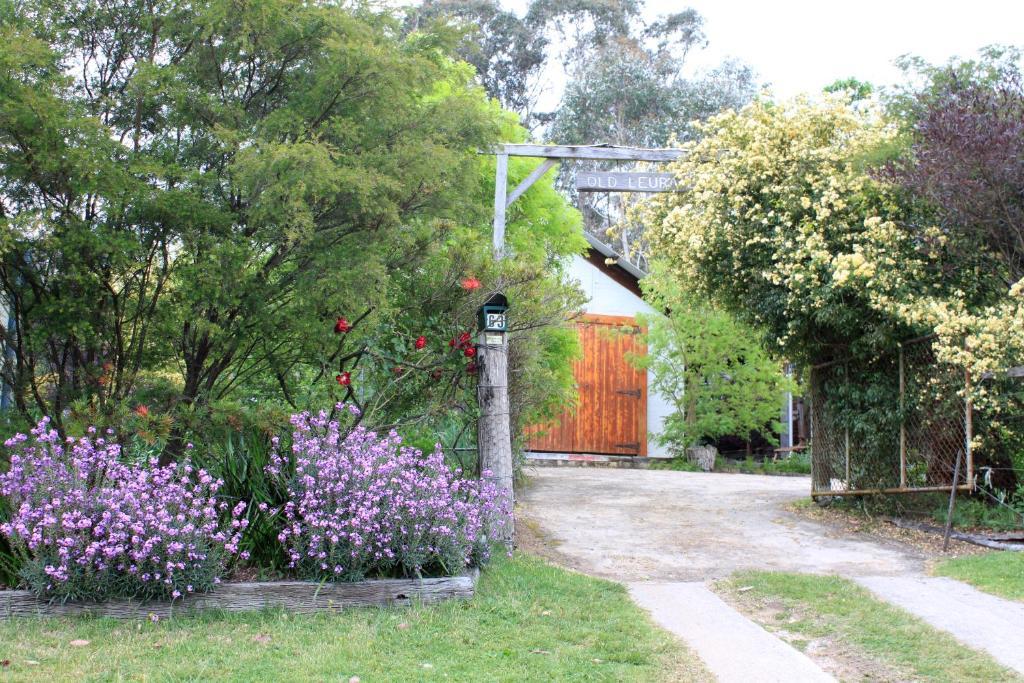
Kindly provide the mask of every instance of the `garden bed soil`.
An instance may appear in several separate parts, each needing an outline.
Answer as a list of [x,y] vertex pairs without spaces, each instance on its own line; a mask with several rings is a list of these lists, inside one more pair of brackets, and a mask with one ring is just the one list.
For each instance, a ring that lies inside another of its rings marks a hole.
[[115,600],[100,603],[50,602],[36,598],[30,591],[10,590],[0,592],[0,619],[29,616],[60,616],[83,615],[128,619],[161,618],[210,610],[233,612],[256,611],[269,608],[280,608],[295,613],[309,613],[361,607],[436,603],[445,600],[471,598],[474,594],[478,571],[453,577],[417,579],[379,579],[345,583],[320,583],[293,581],[223,583],[212,593],[192,595],[174,602],[161,601]]

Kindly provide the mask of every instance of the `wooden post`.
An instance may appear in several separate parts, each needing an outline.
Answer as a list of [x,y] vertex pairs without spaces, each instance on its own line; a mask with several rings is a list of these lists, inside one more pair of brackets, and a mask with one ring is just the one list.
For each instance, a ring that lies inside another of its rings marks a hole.
[[[477,442],[481,474],[488,472],[490,477],[506,497],[509,505],[514,506],[513,473],[508,383],[507,339],[505,333],[482,330],[478,335],[477,355],[479,370],[477,396],[479,410]],[[497,154],[493,232],[493,253],[496,261],[502,260],[505,255],[504,235],[507,198],[508,154]],[[510,544],[514,541],[514,520],[505,540]]]
[[504,244],[507,198],[508,154],[497,154],[494,215],[492,240],[495,260],[501,260],[504,256]]
[[898,347],[899,371],[899,402],[900,420],[899,443],[900,473],[900,488],[906,488],[907,484],[906,420],[905,409],[905,364],[904,349],[902,343]]
[[[477,396],[480,413],[478,423],[478,445],[482,477],[486,474],[507,497],[509,504],[514,504],[512,451],[511,444],[510,415],[507,380],[508,375],[507,344],[506,333],[482,330],[478,337],[478,354],[479,376],[477,388]],[[507,542],[514,540],[514,524],[508,531]]]

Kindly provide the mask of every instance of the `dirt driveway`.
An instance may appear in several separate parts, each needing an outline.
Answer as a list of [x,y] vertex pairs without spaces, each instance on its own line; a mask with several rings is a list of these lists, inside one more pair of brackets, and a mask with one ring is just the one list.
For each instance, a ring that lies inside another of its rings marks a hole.
[[902,546],[881,541],[852,538],[845,532],[804,519],[784,508],[788,503],[806,497],[810,486],[808,478],[644,470],[540,467],[528,469],[528,482],[519,495],[521,524],[525,526],[535,550],[559,563],[591,574],[623,581],[703,581],[725,577],[740,569],[753,569],[842,574],[847,576],[922,573],[925,558]]

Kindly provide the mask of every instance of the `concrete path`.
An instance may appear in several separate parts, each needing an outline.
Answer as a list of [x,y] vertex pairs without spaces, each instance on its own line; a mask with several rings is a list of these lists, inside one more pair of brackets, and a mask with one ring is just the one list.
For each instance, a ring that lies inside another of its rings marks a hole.
[[924,556],[898,543],[858,538],[787,511],[786,504],[808,496],[809,478],[614,469],[534,468],[520,498],[524,522],[536,527],[547,542],[542,550],[558,562],[581,571],[627,583],[635,600],[650,611],[658,622],[690,644],[720,680],[773,681],[829,680],[807,657],[736,612],[699,582],[727,577],[743,569],[833,574],[854,578],[881,597],[951,634],[968,646],[990,653],[999,662],[1024,674],[1024,606],[991,596],[951,579],[925,577]]
[[807,477],[792,477],[594,468],[533,468],[520,496],[523,516],[550,539],[558,562],[590,574],[618,580],[701,581],[726,577],[738,570],[751,569],[855,575],[900,575],[924,573],[924,558],[902,546],[852,537],[784,510],[787,503],[807,496],[811,485]]
[[635,602],[650,612],[656,622],[688,643],[699,655],[709,670],[722,683],[820,683],[834,680],[805,655],[751,621],[725,603],[701,582],[659,583],[629,583],[629,591]]
[[1024,604],[1007,600],[979,591],[964,583],[944,577],[906,577],[873,576],[854,579],[881,598],[914,614],[935,627],[948,632],[967,646],[987,652],[1002,664],[1024,675]]

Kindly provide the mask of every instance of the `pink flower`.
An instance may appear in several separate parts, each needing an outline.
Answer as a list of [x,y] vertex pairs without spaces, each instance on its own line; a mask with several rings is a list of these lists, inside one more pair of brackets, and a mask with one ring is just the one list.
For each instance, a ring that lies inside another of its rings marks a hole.
[[460,282],[460,286],[467,291],[472,291],[478,289],[482,286],[480,281],[476,278],[472,276],[464,277]]

